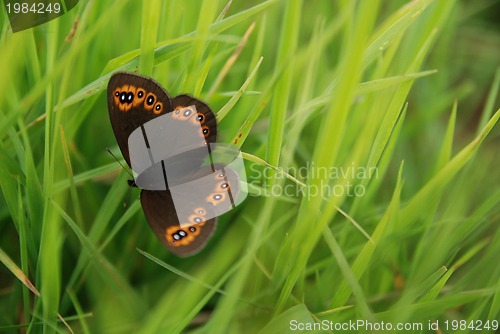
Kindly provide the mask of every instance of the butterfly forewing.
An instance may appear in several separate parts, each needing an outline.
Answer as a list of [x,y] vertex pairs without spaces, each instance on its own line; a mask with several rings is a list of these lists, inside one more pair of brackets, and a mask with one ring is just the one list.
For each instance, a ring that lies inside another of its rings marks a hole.
[[157,83],[153,80],[136,74],[119,72],[115,74],[110,78],[107,91],[108,108],[112,127],[121,152],[130,167],[130,160],[128,144],[128,138],[133,131],[147,122],[165,113],[172,111],[172,105],[170,97],[164,89]]
[[214,114],[208,106],[203,102],[188,95],[180,95],[173,98],[172,103],[174,109],[174,113],[178,110],[182,109],[189,106],[195,106],[196,110],[196,116],[201,126],[202,133],[208,143],[212,143],[216,142],[217,134],[217,123],[216,118]]

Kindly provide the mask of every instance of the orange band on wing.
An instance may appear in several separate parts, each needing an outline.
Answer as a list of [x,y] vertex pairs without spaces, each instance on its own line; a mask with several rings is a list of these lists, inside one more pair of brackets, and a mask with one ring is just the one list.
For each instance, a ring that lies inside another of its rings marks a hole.
[[196,236],[198,236],[201,232],[201,227],[206,223],[202,221],[202,223],[191,225],[187,227],[173,226],[167,227],[165,233],[165,238],[169,244],[175,247],[184,246],[188,245],[195,240]]

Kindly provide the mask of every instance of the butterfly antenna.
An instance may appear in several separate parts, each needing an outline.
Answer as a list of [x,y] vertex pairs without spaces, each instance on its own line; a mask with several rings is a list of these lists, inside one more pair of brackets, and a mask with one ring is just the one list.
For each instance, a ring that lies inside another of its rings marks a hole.
[[[135,180],[134,176],[129,172],[117,158],[112,152],[109,148],[106,147],[106,149],[113,157],[119,164],[122,168],[125,171]],[[135,182],[134,183],[135,185]]]

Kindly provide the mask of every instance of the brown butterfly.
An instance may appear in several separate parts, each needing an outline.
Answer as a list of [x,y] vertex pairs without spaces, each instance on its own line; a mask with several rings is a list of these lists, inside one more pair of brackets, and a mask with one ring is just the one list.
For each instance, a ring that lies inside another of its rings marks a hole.
[[[222,165],[218,165],[212,161],[208,164],[202,164],[208,155],[197,151],[204,151],[217,141],[217,122],[214,114],[206,104],[188,95],[180,95],[171,99],[166,91],[154,80],[136,74],[119,72],[112,75],[108,84],[107,97],[110,120],[119,147],[126,162],[138,175],[136,182],[141,189],[141,203],[148,223],[159,240],[173,253],[180,256],[190,256],[200,251],[211,237],[216,227],[217,207],[234,205],[231,193],[237,192],[238,175]],[[186,219],[179,220],[181,209],[188,212],[183,215]],[[161,158],[154,157],[155,154],[162,154]],[[179,201],[183,205],[175,205]]]

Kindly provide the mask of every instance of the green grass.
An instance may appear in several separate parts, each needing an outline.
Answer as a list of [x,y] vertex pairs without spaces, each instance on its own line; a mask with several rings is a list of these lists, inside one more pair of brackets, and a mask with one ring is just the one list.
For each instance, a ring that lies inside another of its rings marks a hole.
[[[455,332],[442,326],[446,320],[500,320],[500,205],[499,142],[500,27],[494,15],[500,7],[499,1],[324,1],[320,0],[216,1],[94,1],[82,0],[70,13],[36,28],[12,34],[5,11],[0,9],[0,92],[0,301],[0,332],[55,333],[274,333],[291,331],[290,320],[311,325],[325,320],[337,323],[360,320],[415,323],[427,324],[438,320],[443,333]],[[236,209],[220,217],[216,235],[200,254],[183,260],[168,253],[150,231],[139,203],[139,190],[127,186],[129,176],[106,150],[107,146],[124,164],[111,130],[104,91],[112,72],[132,70],[157,79],[172,96],[186,92],[206,101],[218,115],[220,141],[237,145],[244,152],[250,196]],[[376,171],[362,175],[354,171]]]

